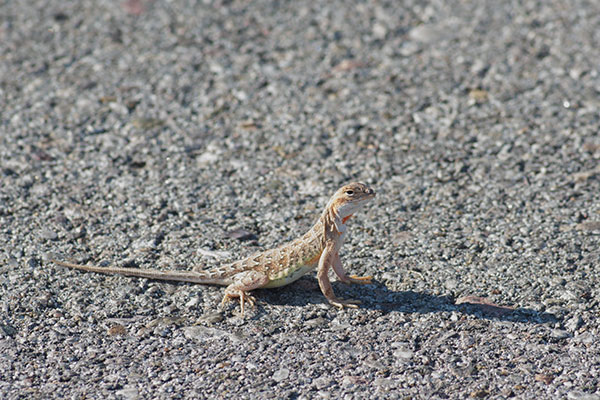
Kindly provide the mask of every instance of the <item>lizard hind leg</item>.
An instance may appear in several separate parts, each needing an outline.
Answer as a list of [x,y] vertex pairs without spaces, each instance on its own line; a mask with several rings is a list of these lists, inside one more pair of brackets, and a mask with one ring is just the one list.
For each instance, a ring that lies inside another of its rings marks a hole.
[[265,286],[269,280],[267,274],[257,271],[245,271],[237,274],[232,277],[233,282],[228,286],[226,287],[224,296],[221,305],[223,305],[228,302],[232,298],[239,298],[240,304],[240,310],[242,317],[244,314],[244,310],[245,302],[248,302],[251,306],[255,305],[255,298],[247,293],[250,291]]

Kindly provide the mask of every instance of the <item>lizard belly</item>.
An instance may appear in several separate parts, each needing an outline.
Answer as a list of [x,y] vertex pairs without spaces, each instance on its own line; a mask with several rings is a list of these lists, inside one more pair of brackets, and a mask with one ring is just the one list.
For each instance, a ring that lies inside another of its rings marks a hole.
[[275,275],[269,277],[269,282],[262,288],[274,288],[283,286],[291,283],[297,280],[301,277],[307,273],[311,271],[316,267],[316,263],[311,264],[305,264],[295,268],[289,268]]

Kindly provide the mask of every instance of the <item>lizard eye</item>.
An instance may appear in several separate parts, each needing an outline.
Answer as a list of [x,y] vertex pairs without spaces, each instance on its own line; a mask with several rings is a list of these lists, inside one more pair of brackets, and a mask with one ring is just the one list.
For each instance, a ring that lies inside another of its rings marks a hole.
[[354,191],[352,190],[348,190],[344,192],[348,195],[353,195],[354,193]]

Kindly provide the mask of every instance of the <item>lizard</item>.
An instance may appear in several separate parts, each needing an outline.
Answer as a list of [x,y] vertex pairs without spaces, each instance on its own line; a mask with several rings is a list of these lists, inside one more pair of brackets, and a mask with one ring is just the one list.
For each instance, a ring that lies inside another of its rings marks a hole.
[[239,298],[241,312],[243,316],[245,301],[254,307],[255,299],[247,292],[260,288],[273,288],[290,284],[309,272],[316,269],[318,283],[323,294],[330,304],[341,309],[345,307],[357,308],[361,301],[340,299],[335,296],[328,274],[331,267],[341,282],[348,284],[371,284],[372,276],[360,277],[354,275],[348,276],[341,263],[339,252],[347,232],[347,222],[353,214],[376,196],[374,190],[362,183],[354,182],[343,186],[332,196],[318,219],[310,229],[302,236],[281,246],[251,255],[246,258],[227,264],[209,269],[189,271],[110,267],[105,267],[75,264],[56,260],[50,260],[61,266],[91,272],[139,277],[158,280],[177,281],[226,286],[222,305],[232,298]]

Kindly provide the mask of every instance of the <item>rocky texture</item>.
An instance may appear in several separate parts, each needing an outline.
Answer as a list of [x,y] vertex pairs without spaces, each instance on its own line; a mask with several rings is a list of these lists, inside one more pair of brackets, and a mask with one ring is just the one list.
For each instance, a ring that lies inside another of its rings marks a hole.
[[[599,399],[600,352],[599,291],[600,177],[600,67],[600,7],[595,1],[521,1],[259,2],[123,1],[37,1],[0,3],[0,398],[366,398],[448,398]],[[380,193],[375,202],[353,219],[342,259],[351,273],[375,275],[377,284],[358,287],[334,286],[337,294],[363,300],[362,309],[337,311],[326,304],[313,276],[285,288],[257,292],[258,306],[241,320],[234,303],[218,312],[222,288],[80,273],[50,264],[53,257],[93,263],[160,268],[210,266],[290,239],[307,229],[336,187],[350,180],[366,181]]]

